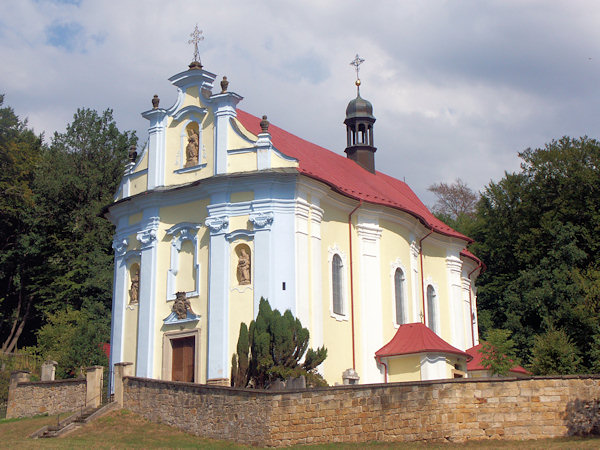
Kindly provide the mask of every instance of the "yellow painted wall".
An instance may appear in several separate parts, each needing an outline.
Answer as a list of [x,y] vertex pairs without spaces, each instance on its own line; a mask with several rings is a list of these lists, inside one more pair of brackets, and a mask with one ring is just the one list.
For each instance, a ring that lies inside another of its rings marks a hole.
[[136,168],[135,167],[135,172],[138,172],[144,170],[148,168],[148,152],[146,151],[147,152],[142,152],[142,154]]
[[143,215],[141,211],[140,213],[132,214],[129,217],[129,221],[128,219],[129,225],[132,225],[141,221],[143,217]]
[[397,330],[395,326],[395,301],[394,278],[392,271],[392,264],[399,258],[404,270],[405,285],[404,296],[407,307],[406,309],[409,319],[414,317],[412,294],[412,284],[410,252],[410,233],[404,226],[388,221],[383,220],[378,224],[382,229],[380,252],[380,263],[382,278],[381,288],[382,292],[383,332],[384,343],[390,342]]
[[282,157],[275,152],[272,152],[271,157],[271,167],[274,168],[298,167],[298,161],[296,160],[292,160],[286,159]]
[[[172,237],[167,235],[166,231],[177,223],[188,222],[203,224],[206,217],[206,207],[209,203],[209,199],[203,199],[192,202],[160,208],[159,213],[162,221],[158,229],[156,305],[154,375],[159,378],[162,373],[162,345],[164,332],[171,331],[180,327],[165,326],[162,321],[171,313],[173,301],[166,301],[167,295],[167,275],[171,262],[171,243]],[[189,298],[192,310],[201,316],[199,322],[185,325],[185,329],[197,328],[201,329],[200,338],[200,376],[201,382],[206,382],[206,358],[207,328],[205,324],[208,316],[207,312],[208,282],[208,259],[209,233],[205,227],[198,229],[198,259],[200,267],[199,288],[199,296]]]
[[404,356],[388,358],[387,362],[388,368],[388,382],[419,381],[421,380],[420,364],[421,359],[421,355],[408,355]]
[[247,171],[253,171],[257,170],[257,157],[256,152],[244,152],[246,153],[230,154],[228,155],[227,164],[227,169],[228,173],[235,173]]
[[[237,128],[242,134],[245,138],[252,141],[257,141],[258,137],[246,129],[237,118],[234,118],[233,120]],[[237,147],[230,147],[233,148],[243,148],[243,144],[238,144],[241,146]],[[242,138],[242,142],[244,141]]]
[[[349,257],[347,213],[329,204],[321,204],[324,211],[321,224],[322,256],[322,293],[323,339],[328,351],[328,356],[322,365],[323,374],[330,384],[342,383],[342,373],[347,369],[352,367],[352,345],[350,287]],[[346,260],[345,274],[346,294],[345,304],[347,320],[338,320],[331,316],[330,310],[332,298],[330,274],[329,248],[335,244],[345,254]],[[355,359],[358,365],[359,359],[358,352]],[[356,236],[352,240],[356,243]]]
[[440,328],[441,337],[448,342],[452,342],[451,325],[450,321],[453,316],[450,310],[450,292],[448,288],[448,283],[446,261],[446,249],[440,246],[431,244],[424,240],[422,244],[423,252],[423,263],[425,298],[426,306],[427,304],[426,291],[427,293],[428,280],[431,280],[436,290],[438,304],[439,308]]
[[125,309],[124,323],[123,348],[123,361],[133,362],[135,371],[135,363],[137,360],[137,343],[138,321],[138,316],[139,308],[138,304],[130,304],[129,290],[131,286],[132,266],[136,264],[139,266],[139,260],[135,260],[128,265],[127,276],[127,293],[126,297],[127,305]]
[[[242,149],[251,147],[252,145],[249,141],[255,142],[258,138],[243,127],[237,119],[233,119],[233,123],[235,124],[235,128],[231,125],[231,122],[228,126],[228,148],[233,150],[234,149]],[[241,134],[241,135],[237,133],[236,128]]]
[[147,173],[141,173],[143,174],[135,175],[131,176],[130,181],[130,187],[129,192],[131,196],[138,194],[147,190],[148,182],[148,178]]
[[231,193],[230,198],[230,202],[233,203],[237,203],[250,201],[254,200],[254,192],[252,191],[241,191],[243,192],[239,192]]
[[[240,324],[244,322],[248,327],[254,316],[253,300],[254,294],[253,288],[254,272],[254,249],[252,240],[239,239],[234,241],[230,244],[229,303],[229,323],[230,337],[229,342],[228,375],[231,371],[231,357],[236,352],[237,342],[239,335]],[[248,285],[241,285],[238,281],[237,273],[238,257],[236,252],[236,248],[241,245],[246,245],[250,248],[251,270],[251,283]]]

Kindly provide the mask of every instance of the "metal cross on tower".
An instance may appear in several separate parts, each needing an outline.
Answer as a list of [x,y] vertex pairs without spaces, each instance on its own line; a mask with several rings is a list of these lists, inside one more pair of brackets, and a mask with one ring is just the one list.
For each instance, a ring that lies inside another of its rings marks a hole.
[[187,42],[190,44],[194,44],[194,62],[200,62],[199,56],[198,43],[204,40],[204,38],[202,35],[202,30],[198,30],[198,25],[196,24],[194,31],[189,35],[193,38]]
[[350,65],[354,66],[356,71],[357,82],[358,80],[359,82],[359,66],[366,60],[361,58],[360,58],[358,54],[357,53],[354,60],[350,62]]

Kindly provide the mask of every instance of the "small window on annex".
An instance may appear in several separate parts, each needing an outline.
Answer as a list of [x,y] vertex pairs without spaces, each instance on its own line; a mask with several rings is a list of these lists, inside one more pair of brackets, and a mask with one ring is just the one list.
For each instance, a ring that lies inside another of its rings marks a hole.
[[405,305],[404,282],[404,273],[400,268],[396,268],[394,275],[395,314],[395,320],[397,325],[401,325],[406,323]]
[[343,265],[341,257],[337,254],[334,254],[332,260],[332,284],[333,306],[333,314],[344,315],[343,304]]
[[439,334],[439,330],[437,328],[437,317],[438,313],[437,296],[435,290],[432,285],[427,285],[427,324],[429,328],[437,334]]

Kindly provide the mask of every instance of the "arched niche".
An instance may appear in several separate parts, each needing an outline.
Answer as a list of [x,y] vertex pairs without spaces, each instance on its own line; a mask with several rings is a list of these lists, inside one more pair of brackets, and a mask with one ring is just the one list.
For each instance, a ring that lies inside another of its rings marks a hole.
[[249,244],[241,243],[236,245],[234,250],[237,258],[236,276],[238,285],[248,285],[252,284],[252,254]]
[[140,267],[139,263],[135,262],[130,265],[128,270],[129,276],[128,302],[131,305],[139,303],[140,277]]
[[200,137],[200,130],[199,123],[195,121],[190,121],[185,127],[186,143],[184,151],[184,168],[189,168],[198,166],[200,163],[200,144],[201,146]]

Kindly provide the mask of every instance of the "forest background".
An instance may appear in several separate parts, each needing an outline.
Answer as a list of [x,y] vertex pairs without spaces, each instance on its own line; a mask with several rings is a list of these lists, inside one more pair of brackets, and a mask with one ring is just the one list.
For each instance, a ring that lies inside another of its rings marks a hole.
[[[18,117],[0,95],[0,311],[0,356],[18,353],[39,361],[52,359],[58,362],[57,377],[77,377],[84,366],[108,363],[102,344],[109,343],[113,273],[112,224],[102,216],[102,208],[111,203],[124,169],[130,147],[137,144],[136,132],[119,130],[109,109],[101,113],[79,108],[64,133],[55,133],[48,144],[28,126],[26,120]],[[478,194],[461,182],[433,184],[430,189],[439,199],[432,209],[444,222],[476,240],[470,248],[487,266],[477,281],[480,334],[535,374],[563,374],[600,372],[600,167],[600,142],[593,139],[563,137],[537,149],[527,149],[518,154],[522,161],[520,172],[506,173],[500,181],[492,181]]]

